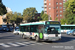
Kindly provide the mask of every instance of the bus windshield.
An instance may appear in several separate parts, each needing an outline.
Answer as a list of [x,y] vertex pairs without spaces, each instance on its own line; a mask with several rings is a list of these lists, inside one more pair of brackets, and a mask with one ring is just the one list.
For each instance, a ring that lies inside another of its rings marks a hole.
[[45,33],[50,34],[60,34],[61,30],[60,32],[60,25],[45,25]]

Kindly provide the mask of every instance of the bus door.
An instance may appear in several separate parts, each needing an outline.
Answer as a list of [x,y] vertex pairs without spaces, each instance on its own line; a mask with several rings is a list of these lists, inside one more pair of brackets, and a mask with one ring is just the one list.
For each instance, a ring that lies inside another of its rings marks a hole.
[[43,31],[44,27],[43,25],[38,25],[38,29],[39,37],[40,40],[43,40],[44,35],[43,37],[43,33],[44,29]]

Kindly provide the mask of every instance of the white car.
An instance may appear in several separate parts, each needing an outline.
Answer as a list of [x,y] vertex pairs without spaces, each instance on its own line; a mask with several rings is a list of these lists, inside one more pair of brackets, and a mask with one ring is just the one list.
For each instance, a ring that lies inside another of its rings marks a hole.
[[13,34],[18,35],[19,35],[20,31],[19,28],[15,28],[13,32]]

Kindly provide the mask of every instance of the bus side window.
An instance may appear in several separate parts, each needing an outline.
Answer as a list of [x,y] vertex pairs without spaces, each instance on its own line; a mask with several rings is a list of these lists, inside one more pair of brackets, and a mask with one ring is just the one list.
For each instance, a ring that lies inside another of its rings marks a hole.
[[37,32],[37,30],[38,26],[36,25],[31,25],[33,26],[29,26],[31,27],[30,30],[32,32]]
[[22,25],[20,28],[20,31],[24,31],[24,27]]

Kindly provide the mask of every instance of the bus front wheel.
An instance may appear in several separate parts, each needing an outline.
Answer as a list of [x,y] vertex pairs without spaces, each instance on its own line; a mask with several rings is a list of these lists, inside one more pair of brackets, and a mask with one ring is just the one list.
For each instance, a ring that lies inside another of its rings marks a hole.
[[38,36],[35,37],[36,42],[39,42],[40,41]]
[[22,35],[22,38],[25,39],[25,35]]

